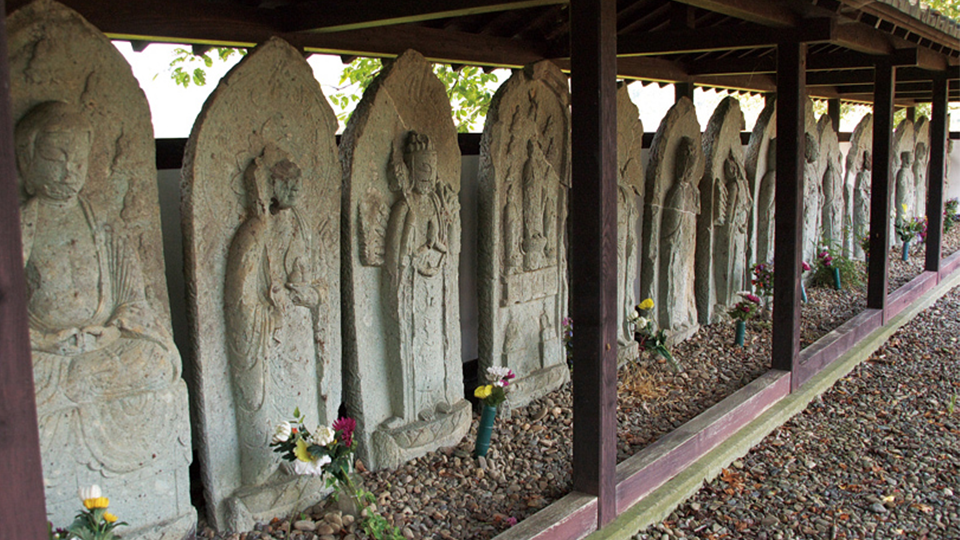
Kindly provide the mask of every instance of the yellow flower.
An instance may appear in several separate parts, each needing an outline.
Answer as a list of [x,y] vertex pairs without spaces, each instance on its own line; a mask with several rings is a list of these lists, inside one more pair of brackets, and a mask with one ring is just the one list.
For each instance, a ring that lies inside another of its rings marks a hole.
[[112,523],[116,522],[118,518],[114,515],[108,512],[105,512],[103,516],[104,520],[108,522],[108,523]]
[[308,445],[304,441],[303,439],[298,439],[296,443],[296,447],[294,451],[295,456],[301,461],[306,462],[310,462],[314,459],[308,449]]
[[651,298],[647,298],[640,303],[638,307],[642,310],[648,310],[653,308],[654,306],[654,302]]
[[85,499],[83,502],[84,507],[89,510],[100,508],[107,508],[109,505],[109,499],[106,497],[98,497],[94,498]]
[[475,397],[480,399],[484,399],[491,395],[493,390],[492,385],[487,385],[483,386],[476,387],[475,393]]

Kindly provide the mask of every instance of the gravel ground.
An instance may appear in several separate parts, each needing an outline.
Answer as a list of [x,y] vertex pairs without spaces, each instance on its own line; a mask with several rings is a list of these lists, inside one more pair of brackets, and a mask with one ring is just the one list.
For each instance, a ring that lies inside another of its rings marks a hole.
[[955,289],[896,333],[881,349],[785,425],[775,431],[675,511],[669,519],[635,535],[635,539],[804,538],[960,538],[960,404],[951,411],[951,402],[960,396],[960,287]]
[[[477,422],[459,445],[428,454],[393,471],[361,472],[364,488],[378,496],[377,511],[402,530],[406,538],[488,539],[568,493],[571,487],[572,398],[569,385],[497,420],[488,457],[480,461],[471,458]],[[672,349],[684,372],[676,374],[664,361],[647,356],[620,369],[618,376],[618,463],[637,452],[731,394],[765,372],[770,361],[770,324],[762,321],[750,321],[744,348],[733,347],[733,323],[704,326],[690,339]],[[706,494],[707,502],[691,502],[700,506],[660,525],[664,529],[640,534],[641,538],[684,533],[687,537],[738,538],[747,519],[754,520],[742,530],[753,530],[761,521],[772,532],[771,518],[790,523],[806,511],[840,532],[853,523],[867,527],[901,509],[895,504],[882,514],[868,513],[855,520],[850,512],[835,511],[837,525],[807,507],[837,497],[838,487],[827,486],[830,496],[814,484],[794,485],[787,470],[825,472],[832,457],[806,459],[809,449],[836,437],[831,433],[801,447],[781,442],[790,452],[804,456],[804,463],[784,458],[791,465],[773,466],[764,458],[744,458],[741,468],[730,469],[744,481],[742,491],[733,490],[731,510],[741,507],[742,521],[714,521],[695,521],[720,511],[716,494]],[[320,504],[292,520],[280,517],[249,532],[216,534],[200,522],[200,537],[227,540],[279,539],[330,540],[366,538],[348,518]],[[836,291],[831,288],[809,288],[810,302],[802,305],[801,346],[810,344],[865,309],[864,287]],[[922,270],[922,252],[918,251],[907,264],[892,256],[890,284],[907,282]],[[751,515],[745,493],[774,493],[757,505],[771,514]],[[954,290],[952,311],[941,307],[933,321],[958,321],[958,293]],[[960,226],[944,239],[947,253],[960,249]],[[785,526],[783,534],[806,535],[804,527],[815,532],[821,524],[814,519],[795,530]],[[846,479],[844,485],[860,486],[856,493],[866,496],[868,481]],[[775,478],[778,486],[768,489],[752,488],[762,478]],[[960,335],[955,325],[951,331],[936,334],[940,341]],[[952,518],[949,512],[940,516],[957,528],[955,497]],[[875,401],[895,394],[887,391],[869,394]],[[881,408],[871,404],[863,409],[879,418]],[[952,486],[959,491],[954,452]],[[780,515],[773,510],[777,495],[782,499]],[[857,469],[859,461],[847,461],[848,472]],[[859,371],[871,376],[875,363]],[[885,437],[899,432],[884,429],[879,433]],[[887,465],[882,465],[884,478],[891,478]],[[677,529],[679,519],[692,522]],[[905,383],[906,388],[918,388],[917,383]],[[848,412],[849,418],[858,418],[859,412]],[[935,348],[925,355],[936,359]],[[852,439],[868,441],[862,434]]]

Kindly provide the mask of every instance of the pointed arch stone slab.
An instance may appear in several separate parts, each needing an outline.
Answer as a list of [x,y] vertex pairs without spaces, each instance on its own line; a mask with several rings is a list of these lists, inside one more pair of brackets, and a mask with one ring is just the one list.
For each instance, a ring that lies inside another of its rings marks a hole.
[[718,104],[708,123],[702,142],[705,159],[705,167],[699,186],[701,211],[697,219],[696,258],[696,297],[699,322],[704,325],[718,322],[726,317],[726,310],[738,301],[737,292],[744,290],[747,231],[747,225],[753,202],[746,176],[740,132],[746,127],[744,117],[737,99],[729,95]]
[[[344,325],[344,394],[348,413],[358,421],[359,456],[370,469],[390,468],[438,448],[457,444],[470,428],[471,408],[463,396],[458,280],[461,226],[459,217],[460,159],[457,137],[445,88],[432,72],[431,66],[418,52],[410,50],[387,64],[366,90],[341,139],[340,156],[343,169],[342,228],[341,234]],[[361,256],[361,246],[373,247]],[[361,243],[361,231],[368,241]]]
[[852,201],[849,206],[852,225],[851,249],[854,257],[860,260],[864,259],[864,253],[861,243],[869,234],[870,220],[871,180],[873,141],[873,115],[869,113],[860,120],[851,137],[851,145],[847,155],[846,162],[848,182],[852,182]]
[[[181,377],[181,358],[173,342],[163,261],[153,135],[148,103],[124,58],[103,34],[74,11],[52,0],[38,0],[14,12],[7,19],[12,115],[17,126],[18,156],[20,160],[21,210],[32,338],[37,338],[72,327],[78,329],[73,347],[62,341],[55,348],[32,343],[47,515],[57,528],[71,524],[77,511],[77,487],[98,483],[112,502],[111,511],[131,525],[122,531],[125,538],[150,539],[187,537],[194,530],[197,514],[190,504],[188,467],[191,460],[187,388]],[[56,135],[60,143],[45,141],[63,152],[67,162],[88,165],[75,205],[41,208],[42,193],[24,185],[28,164],[46,157],[32,151],[44,135]],[[59,222],[72,224],[50,230],[54,212]],[[66,146],[65,139],[90,143]]]
[[898,219],[911,219],[915,217],[916,201],[916,182],[914,176],[914,162],[916,147],[916,136],[915,123],[908,118],[904,118],[897,126],[894,132],[892,147],[891,168],[894,184],[894,202],[890,217],[890,233],[891,245],[899,245],[900,241],[895,232],[895,224]]
[[915,204],[914,211],[914,216],[925,216],[927,212],[927,207],[926,209],[928,188],[930,149],[930,122],[926,116],[920,116],[915,123],[915,138],[916,148],[914,156],[913,169],[916,186]]
[[516,71],[494,94],[486,119],[481,144],[478,213],[478,276],[480,307],[479,336],[481,380],[490,366],[508,367],[518,376],[507,395],[508,407],[519,407],[552,391],[569,380],[564,347],[562,322],[567,310],[568,287],[565,237],[570,164],[570,132],[568,78],[550,61],[542,61]]
[[[340,303],[339,292],[340,169],[335,140],[337,121],[311,70],[298,50],[276,37],[255,48],[225,76],[204,105],[188,140],[183,170],[182,209],[189,311],[197,376],[193,381],[204,486],[213,523],[221,530],[248,530],[254,523],[315,503],[325,492],[321,478],[293,476],[268,445],[276,423],[289,419],[297,406],[311,424],[330,425],[336,418],[341,399]],[[283,191],[298,183],[298,196],[280,206]],[[281,172],[297,180],[277,180]]]
[[745,158],[745,165],[753,202],[748,233],[748,269],[759,263],[773,261],[773,240],[774,236],[776,168],[775,156],[776,152],[776,98],[770,98],[758,117],[750,136]]
[[637,295],[641,243],[640,228],[642,224],[644,185],[644,176],[641,158],[642,152],[643,125],[639,117],[639,110],[630,98],[628,84],[621,84],[617,91],[618,194],[618,234],[617,238],[618,268],[618,366],[639,357],[639,345],[636,341],[634,324],[631,320],[638,300]]
[[[703,174],[704,160],[702,150],[700,129],[693,102],[684,96],[667,112],[654,137],[646,170],[643,218],[643,246],[641,264],[641,297],[655,300],[654,315],[659,327],[668,330],[668,343],[675,344],[693,335],[699,327],[695,298],[695,284],[696,216],[701,212],[698,184]],[[678,160],[682,160],[682,181],[678,181]],[[683,156],[678,158],[680,148],[685,150]]]
[[823,199],[821,211],[821,237],[833,243],[842,250],[843,242],[844,204],[843,177],[843,156],[840,150],[839,139],[829,115],[825,114],[819,118],[817,127],[819,138],[820,149],[821,191]]

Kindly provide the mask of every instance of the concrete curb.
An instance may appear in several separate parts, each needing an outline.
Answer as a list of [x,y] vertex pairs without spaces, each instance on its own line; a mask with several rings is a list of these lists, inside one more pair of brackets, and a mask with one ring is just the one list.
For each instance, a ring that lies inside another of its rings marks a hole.
[[926,293],[916,302],[888,321],[853,348],[807,382],[798,390],[782,399],[723,443],[651,493],[633,507],[620,514],[617,518],[602,529],[587,536],[587,540],[629,540],[639,531],[666,518],[674,509],[698,491],[704,483],[718,476],[722,469],[745,454],[775,429],[803,410],[812,400],[830,388],[836,381],[845,376],[859,364],[867,359],[887,341],[897,330],[935,302],[960,283],[960,271],[956,271]]

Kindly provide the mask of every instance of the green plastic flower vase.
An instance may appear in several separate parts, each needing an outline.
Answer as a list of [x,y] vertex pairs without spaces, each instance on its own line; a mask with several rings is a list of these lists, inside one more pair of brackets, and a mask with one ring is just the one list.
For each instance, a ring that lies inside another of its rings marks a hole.
[[808,302],[808,298],[802,278],[800,283],[801,287],[801,299],[803,303],[807,303]]
[[735,346],[744,347],[745,329],[745,321],[741,320],[737,320],[736,323]]
[[833,277],[836,290],[841,290],[842,288],[841,281],[840,272],[839,268],[834,267],[832,270]]
[[906,262],[909,258],[909,255],[910,241],[905,241],[904,243],[903,241],[902,256],[902,261]]
[[485,457],[490,446],[490,442],[493,429],[493,425],[497,412],[497,407],[483,404],[483,406],[477,433],[477,437],[474,454],[474,457]]

